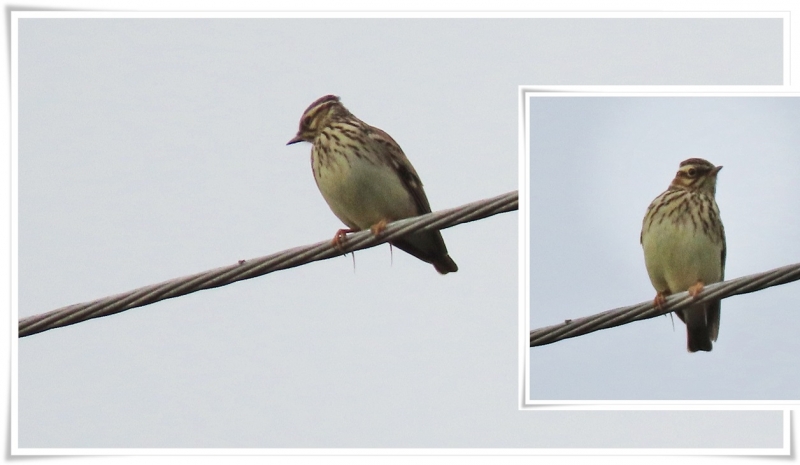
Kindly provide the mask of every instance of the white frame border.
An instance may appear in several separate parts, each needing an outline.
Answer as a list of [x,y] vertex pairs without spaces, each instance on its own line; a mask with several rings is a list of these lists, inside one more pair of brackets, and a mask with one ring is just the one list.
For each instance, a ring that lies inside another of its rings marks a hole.
[[519,214],[519,248],[521,256],[519,273],[520,369],[520,409],[581,410],[777,410],[786,409],[788,404],[797,404],[797,401],[773,400],[710,401],[634,400],[531,400],[530,385],[530,352],[537,349],[529,347],[530,328],[530,218],[529,211],[530,179],[530,129],[529,120],[531,101],[536,98],[631,97],[733,97],[779,97],[800,98],[800,92],[787,92],[784,86],[519,86],[519,175],[520,191]]
[[[158,11],[154,12],[38,11],[13,11],[7,7],[10,16],[11,64],[11,213],[12,217],[11,238],[11,327],[12,331],[11,356],[12,381],[11,386],[11,455],[221,455],[306,455],[310,456],[423,455],[439,456],[452,455],[572,455],[576,456],[615,455],[789,455],[789,411],[783,410],[784,434],[783,447],[778,449],[565,449],[558,448],[546,449],[137,449],[53,449],[19,448],[18,443],[17,376],[18,339],[14,337],[18,315],[18,305],[16,287],[18,274],[17,237],[17,166],[18,144],[17,135],[18,45],[17,40],[18,20],[24,18],[301,18],[599,18],[784,18],[784,43],[789,43],[789,11],[800,8],[788,2],[766,0],[764,6],[781,11],[769,12],[750,11],[751,7],[744,9],[735,2],[725,6],[732,10],[739,8],[743,11],[718,12],[712,11],[663,11],[671,7],[688,10],[695,8],[711,9],[703,2],[654,3],[649,5],[651,12],[637,3],[640,12],[608,11],[565,12],[559,11],[515,12],[511,8],[508,12],[421,11],[413,12],[391,11],[356,12],[328,11],[283,11],[239,13],[213,11],[201,12]],[[791,84],[790,46],[784,47],[784,84]],[[587,10],[598,7],[593,4],[577,2],[577,7]],[[560,3],[550,2],[551,9],[564,8]],[[132,8],[132,4],[123,2],[119,8]],[[165,2],[164,8],[176,9],[172,3]],[[28,4],[24,1],[14,7],[26,8]],[[154,3],[145,2],[143,7],[153,8]],[[521,213],[526,202],[521,199],[520,208]],[[528,265],[520,261],[520,269]],[[201,2],[204,9],[213,9]],[[566,8],[576,8],[576,3]],[[523,330],[529,326],[520,325]]]

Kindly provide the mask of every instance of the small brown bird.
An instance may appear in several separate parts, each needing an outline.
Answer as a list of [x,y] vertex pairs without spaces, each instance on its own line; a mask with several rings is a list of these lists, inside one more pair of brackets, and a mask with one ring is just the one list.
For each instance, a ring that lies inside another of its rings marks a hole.
[[[723,281],[726,256],[726,243],[724,229],[715,199],[717,175],[722,166],[715,166],[704,159],[692,158],[680,163],[679,170],[667,190],[652,201],[644,217],[640,240],[644,250],[645,262],[650,279],[657,293],[654,303],[660,307],[668,295],[688,290],[693,297],[697,296],[706,284]],[[720,321],[720,300],[695,305],[676,313],[687,326],[687,347],[689,352],[712,351],[712,342],[717,339]]]
[[[370,228],[375,235],[380,234],[389,222],[420,215],[431,212],[431,208],[417,173],[399,146],[387,133],[360,120],[344,107],[337,96],[327,95],[313,102],[303,113],[296,136],[289,141],[287,145],[303,141],[312,143],[311,160],[313,175],[320,191],[333,212],[348,228],[338,230],[332,242],[337,245],[346,238],[347,233]],[[458,271],[458,267],[449,255],[441,234],[437,229],[410,234],[389,243],[431,265],[441,274]]]

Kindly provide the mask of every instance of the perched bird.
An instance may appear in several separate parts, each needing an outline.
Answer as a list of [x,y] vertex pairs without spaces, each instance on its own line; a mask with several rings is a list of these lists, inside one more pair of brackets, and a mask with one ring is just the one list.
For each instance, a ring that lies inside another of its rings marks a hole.
[[[380,234],[389,222],[431,212],[431,208],[418,175],[398,144],[385,132],[360,120],[344,107],[337,96],[327,95],[313,102],[303,113],[296,136],[289,141],[287,145],[303,141],[312,143],[311,158],[312,171],[319,190],[333,212],[349,229],[340,229],[332,240],[336,246],[344,241],[348,232],[354,232],[370,228],[375,235]],[[429,230],[408,235],[389,242],[394,246],[432,265],[441,274],[458,271],[458,267],[449,255],[439,230]]]
[[[726,243],[724,229],[715,199],[717,176],[722,166],[715,166],[704,159],[692,158],[680,163],[679,169],[668,189],[653,200],[644,217],[640,240],[643,247],[646,267],[652,284],[657,292],[654,302],[659,308],[665,301],[665,297],[671,294],[686,291],[696,298],[705,285],[723,281],[726,256]],[[689,352],[712,351],[712,342],[717,340],[720,321],[720,300],[712,302],[697,304],[676,313],[687,326],[687,347]]]

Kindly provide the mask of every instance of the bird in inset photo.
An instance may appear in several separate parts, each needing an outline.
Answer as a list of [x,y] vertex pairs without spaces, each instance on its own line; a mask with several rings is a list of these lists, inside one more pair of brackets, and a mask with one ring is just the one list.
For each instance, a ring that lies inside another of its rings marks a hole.
[[[668,189],[653,200],[644,217],[640,240],[644,253],[646,267],[652,284],[657,292],[654,302],[659,308],[665,301],[666,296],[688,290],[693,297],[697,296],[705,285],[724,280],[726,253],[726,243],[724,229],[715,199],[717,177],[722,166],[715,166],[704,159],[690,158],[680,163],[679,169]],[[687,348],[689,352],[712,351],[712,342],[717,340],[720,322],[720,300],[694,305],[675,313],[687,325]]]
[[[287,145],[304,141],[312,143],[311,162],[314,178],[323,197],[333,212],[349,228],[338,230],[332,242],[337,245],[346,240],[346,233],[369,229],[377,236],[390,222],[432,212],[418,174],[398,144],[387,133],[360,120],[342,105],[338,96],[326,95],[313,102],[303,113],[296,136],[289,141]],[[441,234],[437,229],[415,233],[390,241],[392,245],[434,266],[439,273],[444,274],[457,271],[458,267],[449,255]]]

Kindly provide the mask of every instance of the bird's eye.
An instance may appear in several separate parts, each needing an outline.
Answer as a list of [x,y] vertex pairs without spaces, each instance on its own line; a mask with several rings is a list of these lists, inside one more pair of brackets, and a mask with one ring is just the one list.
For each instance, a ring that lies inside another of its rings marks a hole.
[[696,169],[692,168],[691,168],[687,170],[687,173],[689,177],[695,177],[696,173]]
[[306,127],[310,126],[311,122],[312,121],[311,116],[305,116],[303,119],[303,126],[307,126]]

